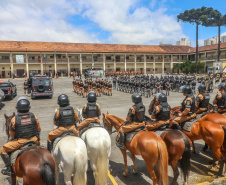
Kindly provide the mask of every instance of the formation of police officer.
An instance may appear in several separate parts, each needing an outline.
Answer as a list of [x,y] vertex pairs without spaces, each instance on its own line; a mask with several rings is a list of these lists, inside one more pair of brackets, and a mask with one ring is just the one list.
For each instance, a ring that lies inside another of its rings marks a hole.
[[9,140],[6,144],[5,143],[1,149],[1,156],[4,163],[5,163],[6,169],[2,169],[1,173],[4,175],[10,175],[11,173],[11,160],[9,154],[9,153],[14,151],[23,146],[26,142],[30,141],[34,141],[36,145],[40,145],[40,140],[39,136],[41,129],[39,121],[36,116],[36,115],[30,112],[29,113],[30,107],[30,103],[27,99],[23,97],[24,98],[19,98],[16,107],[17,111],[17,115],[14,116],[11,120],[11,122],[9,132],[10,136]]
[[102,80],[104,79],[98,79],[94,80],[86,78],[84,81],[81,79],[74,79],[72,83],[73,84],[73,88],[74,92],[84,97],[87,97],[89,92],[92,91],[94,91],[95,92],[97,96],[101,96],[101,94],[108,95],[108,96],[112,96],[112,89],[113,87],[112,82],[107,80],[108,79]]

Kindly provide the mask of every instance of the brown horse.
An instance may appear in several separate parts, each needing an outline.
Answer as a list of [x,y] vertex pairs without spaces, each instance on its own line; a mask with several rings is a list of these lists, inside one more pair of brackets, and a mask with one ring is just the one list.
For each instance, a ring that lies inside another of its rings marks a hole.
[[[198,121],[193,124],[193,125],[190,132],[183,130],[182,132],[186,135],[187,135],[190,140],[191,140],[193,148],[193,152],[195,152],[195,148],[194,141],[196,140],[203,139],[213,152],[214,156],[215,156],[215,160],[219,161],[220,165],[220,169],[218,175],[222,175],[223,166],[224,164],[222,158],[223,160],[223,156],[221,148],[222,148],[224,140],[224,136],[225,134],[223,128],[222,130],[222,126],[211,121]],[[174,116],[174,112],[180,107],[176,107],[171,109],[171,118],[175,117]]]
[[[11,176],[12,185],[16,185],[17,183],[17,177],[23,178],[23,185],[55,185],[55,163],[53,158],[51,154],[47,149],[43,148],[36,148],[25,151],[16,159],[15,165],[12,166],[12,168],[13,172]],[[15,113],[14,112],[13,116],[9,116],[5,115],[6,121],[5,125],[6,127],[6,131],[9,131],[11,120],[14,115],[15,117]],[[9,132],[5,132],[8,136],[9,139]]]
[[[153,183],[153,185],[157,185],[157,180],[156,175],[154,170],[154,166],[157,165],[158,177],[158,184],[161,184],[161,181],[163,181],[163,185],[167,185],[168,183],[168,158],[167,149],[165,144],[163,141],[156,133],[152,132],[145,131],[141,131],[135,135],[131,142],[126,142],[125,145],[127,147],[122,150],[121,150],[124,160],[125,167],[125,171],[122,175],[127,176],[128,172],[127,162],[126,149],[128,149],[131,153],[133,164],[134,164],[133,173],[137,173],[137,170],[135,162],[135,155],[141,155],[145,162],[147,167],[147,169],[152,179]],[[112,115],[108,114],[103,114],[103,122],[105,126],[110,133],[112,132],[112,127],[114,126],[117,131],[122,125],[122,124],[126,121],[116,116]]]

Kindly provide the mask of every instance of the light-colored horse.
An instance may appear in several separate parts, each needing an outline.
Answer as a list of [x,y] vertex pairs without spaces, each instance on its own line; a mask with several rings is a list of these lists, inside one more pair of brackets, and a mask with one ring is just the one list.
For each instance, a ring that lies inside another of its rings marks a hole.
[[[99,127],[95,127],[89,129],[82,134],[81,137],[85,142],[86,143],[88,156],[95,180],[95,185],[105,185],[107,184],[107,180],[109,167],[109,159],[111,152],[111,141],[110,136],[107,131],[103,128]],[[81,121],[84,119],[81,115],[81,109],[78,109],[78,115]]]
[[73,184],[80,185],[86,185],[87,179],[87,174],[86,176],[87,168],[87,151],[86,146],[84,142],[81,138],[74,136],[66,136],[66,137],[60,140],[57,144],[55,148],[52,152],[53,157],[55,161],[56,171],[56,175],[57,185],[59,185],[59,172],[62,171],[64,175],[64,180],[66,185],[72,185],[71,178],[72,174],[73,176]]

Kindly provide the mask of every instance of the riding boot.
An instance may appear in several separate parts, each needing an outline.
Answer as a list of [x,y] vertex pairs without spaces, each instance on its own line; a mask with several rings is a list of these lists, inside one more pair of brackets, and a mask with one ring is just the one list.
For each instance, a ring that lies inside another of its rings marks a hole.
[[116,145],[122,150],[124,149],[124,139],[125,141],[124,133],[120,132],[119,133],[119,137],[116,141]]
[[1,172],[3,175],[7,175],[10,176],[11,174],[11,160],[8,154],[1,154],[2,159],[5,164],[6,168],[7,169],[2,169]]
[[52,143],[48,141],[47,142],[47,149],[51,152],[53,148]]
[[172,124],[171,128],[174,129],[181,130],[181,126],[178,124]]

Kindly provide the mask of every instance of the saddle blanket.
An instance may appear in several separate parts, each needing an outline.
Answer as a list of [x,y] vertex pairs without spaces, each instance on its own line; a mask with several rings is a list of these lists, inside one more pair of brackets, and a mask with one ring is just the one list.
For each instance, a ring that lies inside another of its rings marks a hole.
[[125,142],[131,142],[134,136],[141,131],[144,131],[145,126],[142,126],[133,131],[126,133],[125,134]]
[[15,165],[16,159],[24,152],[31,149],[38,148],[45,148],[46,150],[46,147],[42,146],[43,145],[38,146],[35,144],[29,144],[25,145],[21,147],[17,150],[12,152],[10,158],[11,156],[11,165]]
[[103,124],[100,124],[96,122],[91,122],[88,126],[84,128],[79,132],[79,134],[80,138],[82,134],[88,130],[92,128],[97,127],[104,128]]

